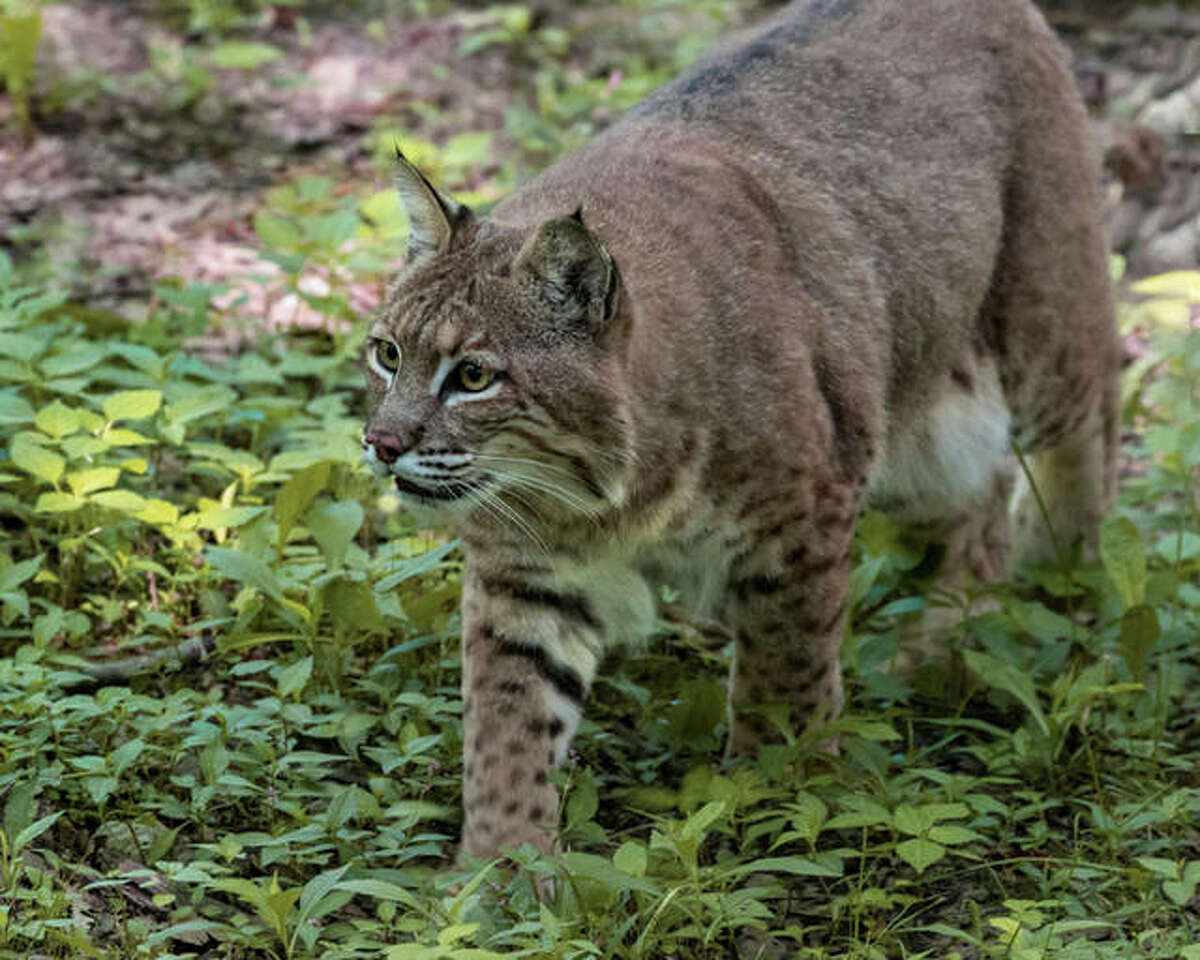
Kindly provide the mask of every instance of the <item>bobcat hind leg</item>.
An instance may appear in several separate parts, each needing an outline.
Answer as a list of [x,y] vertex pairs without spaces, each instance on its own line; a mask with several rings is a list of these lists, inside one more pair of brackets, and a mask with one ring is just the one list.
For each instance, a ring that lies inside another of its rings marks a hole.
[[1116,497],[1115,458],[1118,416],[1116,382],[1114,377],[1094,409],[1083,421],[1080,427],[1058,444],[1025,458],[1029,474],[1019,476],[1015,512],[1016,559],[1023,564],[1045,564],[1069,557],[1080,549],[1086,558],[1096,553],[1098,525],[1103,517],[1114,505]]

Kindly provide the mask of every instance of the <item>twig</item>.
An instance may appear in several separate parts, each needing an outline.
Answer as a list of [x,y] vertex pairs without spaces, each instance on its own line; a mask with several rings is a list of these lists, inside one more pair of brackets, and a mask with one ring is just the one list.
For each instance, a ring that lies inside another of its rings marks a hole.
[[127,680],[153,671],[176,660],[180,667],[194,665],[204,660],[214,647],[213,638],[196,637],[166,648],[149,653],[109,662],[74,665],[84,675],[64,685],[68,687],[84,686],[107,682]]

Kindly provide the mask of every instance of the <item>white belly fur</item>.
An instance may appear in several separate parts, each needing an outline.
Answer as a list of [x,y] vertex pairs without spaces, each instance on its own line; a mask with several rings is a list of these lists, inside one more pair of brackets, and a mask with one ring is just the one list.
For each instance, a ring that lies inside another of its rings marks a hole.
[[995,475],[1006,468],[1011,458],[1010,434],[1011,417],[993,364],[977,367],[971,392],[949,383],[921,421],[893,426],[885,458],[876,464],[869,481],[867,503],[914,520],[933,519],[981,502],[992,492]]

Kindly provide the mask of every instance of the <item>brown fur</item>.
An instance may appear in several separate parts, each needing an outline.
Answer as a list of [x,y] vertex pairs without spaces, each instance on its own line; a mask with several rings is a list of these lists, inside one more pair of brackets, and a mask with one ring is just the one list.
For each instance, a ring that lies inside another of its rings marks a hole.
[[[413,215],[412,261],[398,277],[371,336],[401,350],[398,373],[372,360],[373,409],[363,443],[416,507],[442,507],[461,534],[468,558],[463,597],[466,853],[485,856],[524,841],[551,848],[558,800],[546,774],[562,758],[603,651],[651,629],[659,586],[670,585],[698,621],[711,617],[737,639],[732,681],[730,751],[749,754],[769,733],[760,716],[741,709],[783,700],[798,725],[832,715],[842,702],[838,649],[846,628],[852,534],[861,505],[872,504],[920,527],[956,518],[947,581],[1005,576],[1011,550],[1001,497],[1010,480],[1009,433],[1035,459],[1061,543],[1085,540],[1112,497],[1118,361],[1094,166],[1082,107],[1058,43],[1027,0],[813,0],[788,7],[739,47],[699,64],[480,219],[450,202],[402,162],[401,187]],[[1052,542],[1028,507],[1018,514],[1017,551],[1044,557]],[[477,397],[463,386],[485,367],[499,373]]]

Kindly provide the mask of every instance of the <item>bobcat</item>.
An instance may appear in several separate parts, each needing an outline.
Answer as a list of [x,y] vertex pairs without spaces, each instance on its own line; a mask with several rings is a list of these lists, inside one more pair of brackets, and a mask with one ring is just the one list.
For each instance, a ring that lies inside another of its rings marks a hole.
[[738,47],[703,60],[482,217],[443,195],[401,157],[397,183],[412,224],[407,257],[371,330],[365,357],[373,406],[364,434],[365,456],[389,474],[408,506],[437,511],[456,527],[467,555],[462,598],[465,854],[484,856],[524,843],[553,848],[558,795],[547,774],[563,759],[604,653],[652,630],[660,587],[670,585],[694,614],[721,623],[736,640],[729,701],[729,752],[744,756],[771,735],[761,716],[743,708],[782,700],[800,725],[832,716],[842,703],[838,648],[846,628],[852,537],[860,507],[873,506],[945,542],[945,582],[1004,578],[1014,553],[1045,558],[1053,542],[1037,511],[1020,502],[1009,539],[1012,444],[1034,455],[1032,468],[1060,544],[1086,542],[1113,497],[1119,362],[1095,168],[1082,107],[1059,45],[1029,0],[811,0],[790,5]]

